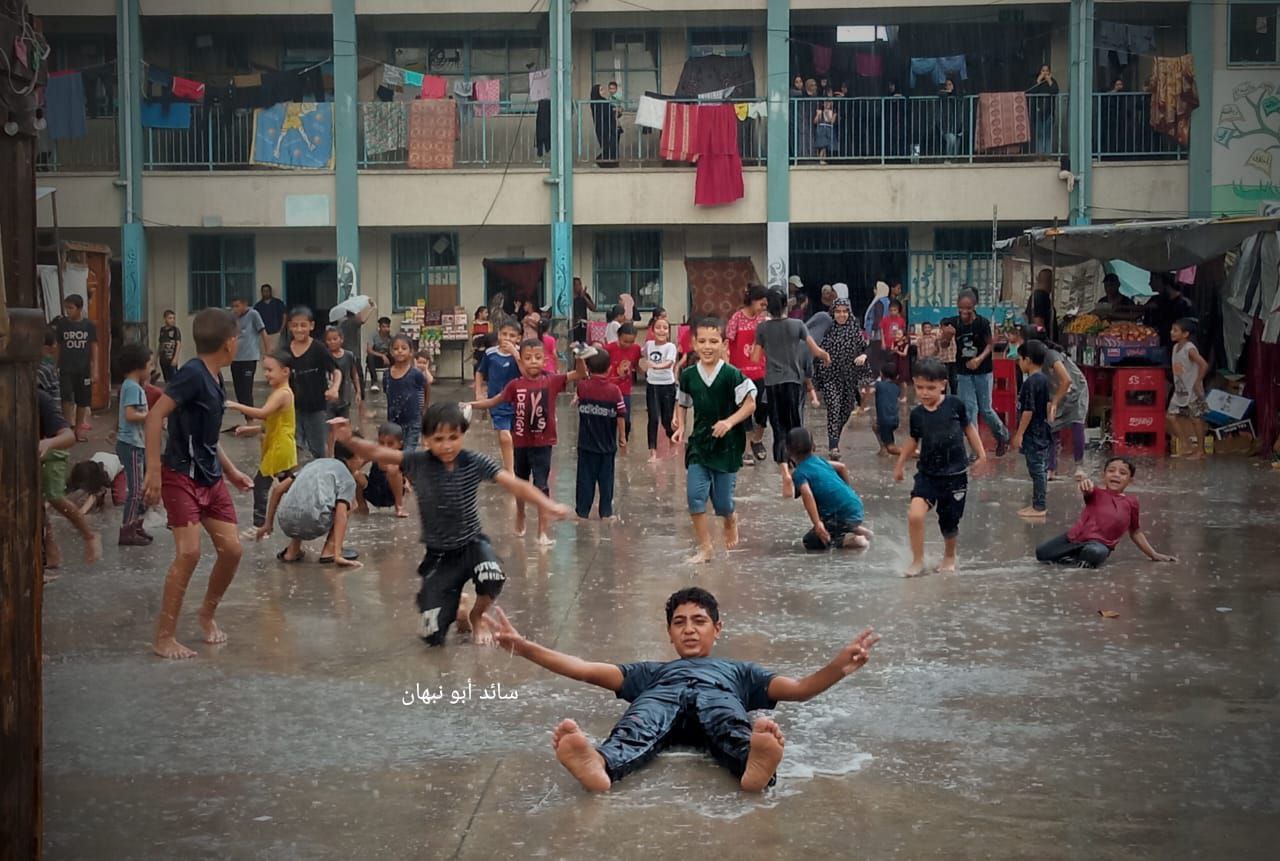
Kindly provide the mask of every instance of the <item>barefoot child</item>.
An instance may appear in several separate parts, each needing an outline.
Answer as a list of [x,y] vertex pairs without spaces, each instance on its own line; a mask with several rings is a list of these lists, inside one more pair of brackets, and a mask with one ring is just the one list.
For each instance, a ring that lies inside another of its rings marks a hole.
[[[38,452],[41,464],[41,478],[44,501],[68,520],[82,536],[85,547],[85,561],[89,564],[99,561],[102,553],[100,536],[90,529],[84,515],[66,496],[66,482],[69,457],[67,451],[76,444],[76,438],[60,410],[60,404],[44,390],[37,389],[40,437]],[[44,521],[45,537],[45,564],[47,568],[58,568],[61,562],[61,555],[53,536],[51,524],[46,516]]]
[[[504,390],[506,385],[520,376],[518,361],[520,326],[512,320],[504,320],[499,327],[497,345],[487,349],[475,376],[475,399],[493,398]],[[514,456],[511,430],[514,409],[510,403],[499,403],[490,413],[494,429],[498,432],[500,450],[503,468],[509,472],[514,471]]]
[[1176,562],[1177,558],[1156,552],[1140,528],[1138,500],[1124,493],[1136,474],[1134,464],[1124,457],[1112,457],[1105,463],[1101,487],[1097,486],[1087,476],[1081,475],[1076,478],[1086,506],[1069,532],[1038,545],[1035,558],[1040,562],[1076,565],[1082,568],[1100,568],[1126,533],[1149,559],[1160,562]]
[[[568,374],[550,374],[543,371],[546,355],[545,346],[539,337],[524,340],[520,347],[520,361],[521,377],[511,381],[497,396],[472,403],[471,407],[490,409],[502,403],[510,404],[514,410],[512,433],[514,448],[514,473],[517,478],[531,482],[544,495],[550,496],[549,479],[553,449],[557,442],[556,401],[569,382],[581,379],[586,376],[584,368],[577,368]],[[549,534],[550,520],[545,509],[540,509],[537,542],[547,547],[555,543]],[[515,534],[522,537],[525,532],[525,506],[522,500],[516,499]]]
[[415,365],[411,343],[408,337],[398,333],[391,339],[390,348],[391,366],[384,375],[383,387],[386,395],[387,409],[387,421],[399,425],[403,434],[403,445],[406,451],[416,451],[419,447],[424,404],[427,398],[427,379]]
[[598,487],[599,493],[599,515],[602,520],[612,520],[616,453],[620,450],[625,454],[627,442],[625,427],[626,404],[618,387],[606,378],[611,363],[608,354],[602,350],[596,350],[584,359],[589,376],[577,385],[577,404],[579,419],[576,483],[576,514],[581,519],[588,519]]
[[342,329],[335,325],[331,325],[325,331],[324,338],[325,346],[342,376],[337,399],[326,403],[326,414],[330,417],[350,417],[352,405],[358,406],[357,415],[363,416],[363,408],[364,397],[362,376],[358,371],[357,360],[353,353],[345,348]]
[[[1175,437],[1180,441],[1179,455],[1191,460],[1203,459],[1204,455],[1205,424],[1203,417],[1207,409],[1203,384],[1209,366],[1192,340],[1198,328],[1198,322],[1193,318],[1182,318],[1173,324],[1171,328],[1174,393],[1169,404],[1169,417]],[[1196,443],[1190,442],[1194,435]]]
[[389,353],[391,340],[391,318],[383,316],[377,319],[377,330],[366,347],[365,365],[368,371],[369,383],[368,392],[380,392],[378,373],[390,367],[391,362]]
[[832,547],[864,549],[869,546],[872,533],[863,526],[864,510],[862,501],[854,489],[848,468],[841,462],[829,462],[814,455],[812,435],[803,427],[793,429],[788,433],[787,443],[790,460],[795,466],[783,463],[783,498],[801,498],[813,527],[803,538],[803,546],[809,550],[825,550]]
[[353,551],[343,550],[351,510],[355,503],[362,461],[344,444],[335,441],[335,457],[312,460],[293,476],[286,477],[275,485],[265,521],[256,531],[256,541],[270,536],[277,518],[282,532],[291,539],[291,543],[277,554],[277,559],[287,563],[304,561],[302,542],[326,537],[319,562],[349,568],[361,568]]
[[176,372],[180,359],[182,340],[181,332],[176,325],[176,316],[174,311],[166,309],[163,313],[163,324],[158,333],[157,349],[157,361],[164,383],[168,382]]
[[291,373],[290,384],[293,389],[297,445],[309,452],[312,458],[325,457],[329,441],[327,404],[338,401],[343,377],[331,353],[318,341],[312,337],[313,315],[309,308],[300,306],[291,310],[288,325],[291,338],[288,348],[291,358]]
[[59,336],[58,366],[59,370],[59,385],[64,416],[72,428],[77,441],[86,442],[92,394],[92,385],[97,376],[98,361],[97,334],[95,323],[84,318],[84,300],[78,293],[66,296],[63,305],[63,317],[53,324]]
[[1031,518],[1046,518],[1047,460],[1052,437],[1049,421],[1050,383],[1043,370],[1047,349],[1041,341],[1026,340],[1018,348],[1018,365],[1025,377],[1018,393],[1020,420],[1010,443],[1011,447],[1019,448],[1025,457],[1028,471],[1032,481],[1032,504],[1018,511],[1019,516]]
[[[378,508],[393,507],[396,517],[405,519],[408,515],[403,506],[404,480],[399,468],[395,466],[382,466],[377,463],[372,463],[365,486],[358,496],[357,511],[367,514],[369,505]],[[399,425],[391,422],[386,422],[379,426],[377,440],[381,447],[403,450],[403,431]]]
[[150,349],[142,344],[130,343],[121,348],[118,360],[120,370],[124,375],[119,395],[119,415],[116,448],[124,472],[127,490],[118,542],[122,546],[148,546],[152,540],[142,531],[142,520],[145,509],[142,500],[142,486],[145,469],[145,446],[143,428],[147,414],[147,400],[143,385],[148,377],[151,355]]
[[636,344],[637,332],[633,324],[628,322],[619,327],[616,341],[606,345],[605,349],[611,360],[608,379],[619,388],[627,408],[625,426],[626,437],[629,441],[632,428],[632,394],[634,373],[642,358],[642,351],[640,346]]
[[462,448],[468,423],[459,404],[444,402],[429,406],[422,426],[427,450],[407,452],[380,446],[352,436],[349,423],[336,422],[335,437],[361,458],[386,466],[397,466],[412,481],[417,497],[426,554],[418,570],[423,582],[416,601],[421,615],[420,636],[430,645],[442,645],[456,617],[464,586],[469,579],[475,583],[477,598],[469,616],[477,642],[492,642],[488,623],[481,617],[501,591],[505,580],[500,561],[481,528],[476,494],[481,481],[495,481],[514,497],[544,509],[554,519],[564,518],[570,509],[552,501],[528,482],[519,480],[486,455]]
[[253,527],[260,527],[265,523],[272,482],[292,476],[298,465],[293,391],[290,386],[290,354],[281,352],[268,354],[263,361],[264,376],[271,390],[263,407],[257,408],[230,401],[226,406],[241,413],[248,419],[262,422],[262,425],[243,425],[235,430],[238,437],[262,433],[260,466],[254,480],[253,497]]
[[940,529],[944,540],[944,557],[938,571],[944,573],[955,572],[957,564],[956,549],[959,524],[964,512],[968,480],[967,473],[968,463],[964,444],[967,439],[976,454],[975,464],[985,463],[986,453],[976,426],[969,423],[965,405],[959,398],[945,394],[948,374],[946,368],[938,360],[923,360],[915,367],[913,381],[917,404],[911,411],[909,421],[910,436],[900,451],[895,469],[894,481],[903,482],[906,462],[919,450],[920,454],[913,486],[909,511],[909,529],[913,562],[903,576],[913,577],[925,574],[924,549],[925,518],[929,510],[936,510]]
[[678,357],[677,346],[670,340],[670,321],[656,317],[649,327],[650,339],[645,342],[639,366],[646,376],[647,439],[650,454],[648,462],[656,462],[659,424],[663,427],[669,439],[673,431],[673,421],[677,389],[675,367]]
[[[698,364],[681,372],[673,443],[686,442],[687,498],[698,551],[686,561],[693,563],[710,561],[714,553],[706,512],[709,497],[717,516],[722,517],[726,549],[733,549],[738,544],[738,530],[733,497],[746,439],[743,423],[756,411],[756,386],[740,370],[724,361],[723,323],[716,318],[706,318],[695,323],[695,348],[699,357]],[[691,406],[695,412],[691,423],[687,414]]]
[[898,381],[898,365],[896,361],[890,360],[883,363],[880,378],[874,385],[876,415],[875,419],[876,435],[880,446],[879,455],[899,455],[899,450],[895,443],[894,433],[899,426],[900,399],[902,388]]
[[775,772],[783,757],[784,737],[774,720],[760,716],[752,724],[747,712],[774,709],[779,701],[806,701],[830,688],[865,665],[879,636],[867,628],[840,650],[826,666],[800,680],[778,675],[750,662],[710,657],[722,629],[717,602],[712,594],[695,586],[673,593],[666,602],[667,634],[679,658],[668,662],[649,661],[619,665],[588,661],[550,649],[523,638],[499,608],[495,608],[497,644],[559,675],[605,688],[631,704],[602,745],[593,746],[574,720],[564,720],[554,730],[553,743],[558,761],[589,791],[600,792],[635,771],[672,744],[691,744],[708,749],[714,758],[738,778],[742,791],[759,792],[775,782]]
[[787,460],[787,439],[791,430],[803,425],[802,411],[804,396],[805,354],[824,363],[830,363],[830,356],[821,350],[802,321],[787,317],[785,293],[772,289],[765,297],[769,319],[759,324],[756,330],[751,360],[758,362],[763,358],[765,365],[763,380],[770,427],[773,435],[772,455],[781,472]]
[[[154,653],[164,658],[192,658],[196,653],[176,640],[176,628],[187,586],[201,555],[200,526],[210,534],[216,553],[205,597],[197,617],[207,643],[220,644],[227,639],[214,620],[216,609],[235,574],[242,552],[236,525],[236,513],[226,486],[227,481],[242,490],[251,490],[254,483],[229,460],[218,445],[225,398],[218,379],[237,353],[238,322],[223,309],[204,309],[193,318],[192,333],[197,355],[176,372],[159,401],[149,412],[145,428],[147,467],[144,485],[146,505],[154,505],[163,498],[175,544],[175,556],[166,576],[153,646]],[[168,418],[168,443],[162,446],[161,435]]]

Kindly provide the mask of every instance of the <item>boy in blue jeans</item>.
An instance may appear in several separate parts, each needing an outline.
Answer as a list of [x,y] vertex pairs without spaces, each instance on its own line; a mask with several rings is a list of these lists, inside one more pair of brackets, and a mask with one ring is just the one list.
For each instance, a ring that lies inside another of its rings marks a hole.
[[1033,486],[1031,505],[1016,512],[1021,517],[1044,519],[1047,515],[1047,462],[1052,441],[1052,434],[1048,419],[1050,381],[1042,371],[1048,348],[1040,341],[1024,341],[1018,348],[1018,363],[1024,378],[1018,394],[1020,421],[1010,443],[1011,447],[1019,448],[1024,455]]
[[[723,322],[715,318],[704,318],[694,325],[694,347],[700,361],[680,374],[672,444],[686,441],[687,498],[698,550],[686,562],[697,563],[710,561],[714,554],[706,513],[708,498],[723,522],[726,549],[735,548],[738,542],[738,530],[733,497],[746,439],[742,424],[755,413],[756,387],[740,370],[724,361],[725,347]],[[690,406],[694,411],[692,427],[687,416]]]
[[792,466],[783,463],[783,497],[801,498],[813,528],[803,536],[804,548],[815,551],[837,548],[865,549],[869,545],[872,532],[863,526],[864,509],[862,501],[852,486],[849,470],[843,463],[827,461],[813,454],[813,439],[806,428],[794,428],[788,434],[786,443]]

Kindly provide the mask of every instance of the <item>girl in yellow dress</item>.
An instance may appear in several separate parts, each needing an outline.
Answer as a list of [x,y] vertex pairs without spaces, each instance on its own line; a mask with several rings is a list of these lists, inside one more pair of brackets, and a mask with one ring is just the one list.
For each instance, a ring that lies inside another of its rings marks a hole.
[[292,475],[298,466],[295,430],[294,396],[289,384],[291,357],[286,353],[274,352],[263,359],[264,377],[272,389],[267,401],[260,409],[231,401],[226,402],[227,407],[238,411],[251,420],[260,421],[261,425],[242,425],[235,430],[238,437],[262,434],[260,467],[254,481],[254,504],[253,521],[255,529],[245,530],[245,537],[255,537],[259,528],[264,526],[270,491],[275,480]]

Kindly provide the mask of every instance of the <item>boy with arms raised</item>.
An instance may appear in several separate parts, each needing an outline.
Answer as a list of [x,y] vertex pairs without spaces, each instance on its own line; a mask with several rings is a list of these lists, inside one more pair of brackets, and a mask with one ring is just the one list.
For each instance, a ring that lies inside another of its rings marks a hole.
[[560,675],[607,689],[631,704],[605,742],[594,748],[574,720],[565,719],[557,726],[552,737],[558,760],[588,791],[606,791],[616,781],[640,768],[670,744],[702,745],[738,778],[743,791],[760,792],[770,785],[783,755],[784,738],[776,722],[761,716],[751,723],[748,711],[774,709],[778,701],[805,701],[823,692],[863,666],[880,637],[868,628],[858,635],[823,668],[799,680],[777,675],[754,663],[710,657],[722,629],[716,597],[695,586],[673,593],[666,602],[667,634],[679,658],[668,662],[650,661],[620,665],[592,662],[546,648],[522,637],[500,609],[495,607],[496,644]]
[[[238,322],[223,309],[204,309],[193,318],[192,337],[198,354],[175,373],[156,405],[148,411],[145,427],[146,471],[143,494],[148,507],[163,499],[175,544],[175,556],[166,577],[153,647],[156,654],[166,658],[192,658],[196,653],[176,640],[177,621],[189,581],[201,557],[200,526],[208,532],[217,553],[198,618],[207,643],[220,644],[228,639],[213,619],[218,605],[235,574],[242,553],[235,510],[226,486],[227,480],[243,491],[253,489],[253,482],[228,459],[218,444],[225,399],[220,383],[220,373],[236,357]],[[168,422],[168,445],[160,443],[167,418]]]

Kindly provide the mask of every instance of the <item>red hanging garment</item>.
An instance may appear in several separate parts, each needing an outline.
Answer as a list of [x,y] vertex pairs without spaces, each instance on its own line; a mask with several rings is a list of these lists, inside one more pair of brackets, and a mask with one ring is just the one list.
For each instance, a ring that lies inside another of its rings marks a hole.
[[694,205],[712,206],[731,203],[742,198],[744,194],[742,165],[738,147],[736,112],[734,106],[728,103],[698,106],[696,149],[698,153]]
[[660,143],[659,154],[664,160],[686,162],[692,161],[697,153],[697,122],[699,115],[697,105],[668,101]]
[[195,102],[203,102],[205,94],[205,84],[200,82],[174,76],[171,85],[173,98]]

